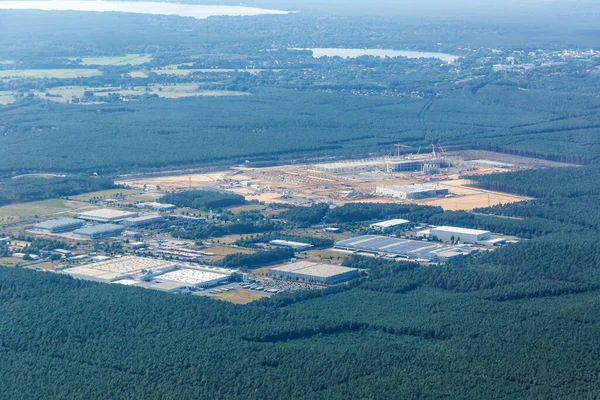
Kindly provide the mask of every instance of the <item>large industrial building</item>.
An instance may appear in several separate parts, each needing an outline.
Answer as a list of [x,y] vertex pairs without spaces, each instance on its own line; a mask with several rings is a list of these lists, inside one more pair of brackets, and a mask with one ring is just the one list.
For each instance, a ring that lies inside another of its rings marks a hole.
[[413,185],[399,186],[377,187],[376,190],[376,195],[385,196],[407,200],[420,199],[439,196],[448,195],[450,191],[446,188],[442,188],[430,185],[415,184]]
[[125,227],[121,225],[113,224],[102,224],[100,225],[90,226],[78,229],[73,232],[73,236],[84,239],[98,239],[117,236],[122,234],[125,229]]
[[143,202],[141,203],[135,204],[137,208],[154,210],[157,211],[167,211],[172,210],[176,208],[176,206],[172,204],[168,204],[156,202]]
[[316,263],[312,262],[301,261],[291,263],[286,265],[273,268],[269,270],[270,275],[290,279],[297,279],[305,281],[316,282],[327,284],[333,284],[352,279],[358,276],[358,269],[345,267],[336,265]]
[[169,272],[153,277],[153,281],[157,283],[162,283],[167,282],[175,284],[179,288],[183,287],[194,288],[205,288],[215,286],[230,281],[234,271],[220,268],[212,268],[208,267],[200,268],[195,268],[193,269],[189,268],[183,269],[179,268]]
[[440,240],[445,242],[456,241],[462,243],[476,243],[490,240],[491,234],[489,231],[446,226],[430,228],[430,237],[435,237]]
[[370,228],[376,230],[384,230],[391,227],[404,225],[409,224],[410,224],[410,220],[398,219],[392,219],[390,220],[384,221],[376,223],[370,225]]
[[399,257],[409,259],[436,262],[451,262],[461,258],[465,255],[476,253],[478,250],[467,245],[451,245],[435,242],[394,238],[390,237],[374,235],[364,235],[345,240],[335,243],[334,248],[339,250],[368,253],[385,256]]
[[79,219],[104,223],[119,222],[128,218],[133,218],[138,216],[138,213],[134,212],[124,211],[113,209],[103,208],[105,209],[98,209],[76,214],[75,217]]
[[271,246],[282,247],[292,248],[297,251],[302,251],[307,250],[313,247],[312,245],[307,243],[290,241],[284,240],[272,240],[269,242]]
[[138,227],[150,225],[157,222],[163,221],[164,218],[159,214],[149,214],[143,215],[137,217],[124,219],[121,223],[127,227]]
[[85,223],[81,220],[70,218],[64,218],[58,219],[45,221],[34,225],[33,229],[37,231],[51,233],[60,233],[69,232],[77,229],[82,227]]
[[129,278],[133,275],[146,275],[157,274],[163,272],[167,272],[175,268],[176,263],[150,258],[131,256],[125,256],[123,257],[110,259],[102,262],[92,263],[63,270],[62,273],[70,275],[75,278],[95,281],[107,283],[123,279]]

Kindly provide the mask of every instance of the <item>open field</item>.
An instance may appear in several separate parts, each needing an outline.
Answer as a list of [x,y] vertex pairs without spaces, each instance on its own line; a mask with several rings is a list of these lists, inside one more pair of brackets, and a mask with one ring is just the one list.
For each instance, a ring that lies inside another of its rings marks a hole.
[[90,77],[103,75],[98,69],[27,69],[25,70],[0,70],[0,78],[10,79],[15,78],[69,78]]
[[23,218],[31,217],[36,215],[43,216],[67,214],[78,209],[85,208],[90,208],[89,204],[78,201],[55,199],[41,201],[15,204],[0,207],[0,222],[16,220]]
[[[119,87],[91,87],[77,86],[52,88],[43,93],[38,93],[39,97],[49,100],[61,103],[71,102],[75,98],[82,99],[85,92],[91,92],[96,96],[107,96],[110,92],[124,96],[156,95],[161,98],[178,98],[198,96],[206,96],[210,97],[225,96],[233,96],[250,95],[247,93],[234,91],[214,90],[198,90],[198,84],[186,84],[161,85],[143,86],[138,86],[125,88]],[[45,96],[46,92],[51,96]]]
[[85,57],[81,58],[80,65],[88,65],[111,66],[121,66],[130,65],[134,66],[143,64],[152,61],[152,56],[148,55],[134,54],[127,54],[123,56],[114,56],[92,57]]
[[11,267],[13,267],[18,264],[22,264],[25,262],[21,259],[12,257],[9,257],[5,258],[0,258],[0,266]]
[[139,194],[140,192],[139,190],[125,189],[110,189],[108,190],[86,193],[71,197],[73,200],[84,201],[88,201],[94,198],[110,198],[117,194],[120,194],[128,196],[130,195]]
[[194,73],[222,73],[243,72],[247,72],[251,74],[258,74],[265,71],[271,71],[276,72],[280,70],[252,69],[182,69],[177,67],[193,65],[193,63],[186,63],[184,64],[175,64],[148,70],[142,70],[133,71],[128,73],[130,76],[144,78],[148,77],[150,73],[153,73],[161,75],[172,75],[185,76]]
[[13,103],[16,99],[13,94],[13,92],[7,91],[0,91],[0,105],[5,105]]
[[270,297],[266,293],[243,291],[232,290],[224,293],[219,294],[211,295],[212,298],[229,302],[235,304],[247,304],[265,297]]

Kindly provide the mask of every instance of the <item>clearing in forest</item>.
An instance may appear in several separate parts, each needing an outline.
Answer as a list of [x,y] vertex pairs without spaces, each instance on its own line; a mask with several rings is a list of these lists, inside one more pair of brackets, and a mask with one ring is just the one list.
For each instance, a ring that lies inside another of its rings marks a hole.
[[227,292],[213,295],[209,296],[215,299],[221,300],[236,304],[247,304],[265,297],[270,297],[267,294],[258,292],[242,291],[233,290]]

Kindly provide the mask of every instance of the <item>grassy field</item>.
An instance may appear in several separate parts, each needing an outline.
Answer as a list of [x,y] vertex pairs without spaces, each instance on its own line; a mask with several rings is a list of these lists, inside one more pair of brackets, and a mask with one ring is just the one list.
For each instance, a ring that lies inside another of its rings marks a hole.
[[0,91],[0,105],[5,105],[13,103],[16,100],[12,92],[8,91]]
[[0,70],[0,78],[10,79],[15,78],[67,78],[90,77],[103,75],[98,69],[27,69],[25,70]]
[[110,66],[108,65],[117,66],[121,66],[130,65],[134,66],[143,64],[151,61],[153,57],[149,55],[133,54],[127,54],[123,56],[117,56],[111,57],[112,56],[97,57],[87,57],[81,58],[81,65],[89,65]]
[[77,201],[58,199],[51,199],[42,201],[23,203],[14,204],[0,207],[0,222],[17,220],[22,218],[31,217],[36,215],[41,216],[58,215],[63,214],[84,207],[89,207],[89,204]]
[[[38,93],[38,96],[45,99],[61,103],[66,103],[71,101],[76,97],[81,99],[86,91],[91,91],[97,96],[104,96],[110,93],[116,93],[122,96],[140,96],[146,94],[155,94],[161,98],[178,98],[198,96],[207,96],[209,97],[250,95],[244,92],[217,90],[198,90],[198,85],[191,83],[183,83],[185,84],[168,85],[140,86],[124,89],[120,87],[87,87],[81,86],[59,87],[50,89],[43,93]],[[46,97],[44,93],[48,93],[52,96]]]
[[108,198],[112,197],[116,194],[131,195],[140,193],[139,190],[123,189],[110,189],[108,190],[86,193],[71,197],[73,200],[82,201],[88,201],[95,197],[98,198]]
[[22,264],[25,262],[24,261],[18,258],[8,257],[6,258],[0,258],[0,266],[11,267],[13,267],[18,264]]
[[[146,78],[150,72],[161,75],[165,74],[170,75],[178,75],[183,76],[195,73],[220,73],[243,72],[247,72],[251,74],[257,74],[269,70],[264,69],[179,69],[178,66],[188,65],[192,65],[192,63],[188,63],[184,64],[175,64],[153,69],[149,70],[140,70],[129,72],[132,77],[139,77]],[[276,72],[280,70],[270,70]]]
[[240,291],[233,290],[228,292],[209,296],[212,298],[236,304],[247,304],[254,301],[265,297],[269,297],[267,294],[258,292]]

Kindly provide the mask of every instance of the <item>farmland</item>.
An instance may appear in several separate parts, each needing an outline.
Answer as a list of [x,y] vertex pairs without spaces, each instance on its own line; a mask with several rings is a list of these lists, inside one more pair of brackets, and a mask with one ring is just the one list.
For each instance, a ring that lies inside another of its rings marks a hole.
[[46,78],[57,78],[61,79],[78,78],[100,76],[101,72],[96,69],[68,69],[36,69],[14,70],[0,70],[0,79],[7,79],[7,80],[19,78],[37,78],[41,79]]
[[115,56],[93,57],[82,57],[80,63],[81,65],[90,66],[124,66],[129,65],[134,66],[139,65],[150,62],[152,60],[152,56],[148,55],[136,54],[128,54],[121,56]]
[[68,216],[72,212],[78,209],[84,208],[88,208],[89,204],[78,201],[65,200],[59,199],[51,199],[37,202],[19,203],[0,207],[0,222],[13,222],[20,219],[35,216]]

